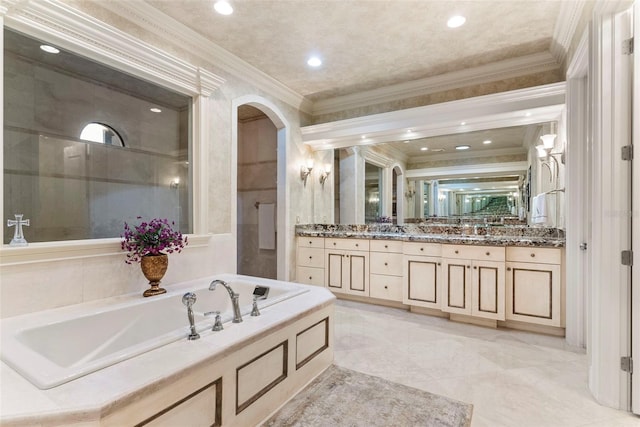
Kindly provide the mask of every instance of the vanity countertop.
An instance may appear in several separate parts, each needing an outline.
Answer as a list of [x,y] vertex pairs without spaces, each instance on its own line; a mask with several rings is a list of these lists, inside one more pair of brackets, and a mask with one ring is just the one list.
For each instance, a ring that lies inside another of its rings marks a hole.
[[354,238],[381,240],[394,240],[449,244],[497,246],[552,247],[564,247],[565,243],[564,230],[546,227],[471,225],[422,225],[410,224],[404,225],[382,224],[349,225],[316,224],[296,225],[296,235],[307,237]]

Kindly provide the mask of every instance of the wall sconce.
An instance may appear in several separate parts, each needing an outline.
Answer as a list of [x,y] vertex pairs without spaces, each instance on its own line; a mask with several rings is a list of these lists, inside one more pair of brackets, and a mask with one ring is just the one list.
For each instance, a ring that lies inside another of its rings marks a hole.
[[301,179],[304,183],[305,187],[306,186],[307,178],[311,172],[313,168],[314,164],[314,160],[312,158],[308,158],[305,164],[301,165],[300,172]]
[[324,165],[324,170],[321,172],[319,180],[321,185],[324,186],[324,184],[326,180],[331,173],[332,164],[328,163]]
[[415,194],[416,193],[415,189],[411,188],[409,190],[405,192],[405,196],[407,199],[411,199]]
[[177,177],[173,179],[170,184],[170,187],[176,189],[179,187],[180,182],[180,178],[178,177]]

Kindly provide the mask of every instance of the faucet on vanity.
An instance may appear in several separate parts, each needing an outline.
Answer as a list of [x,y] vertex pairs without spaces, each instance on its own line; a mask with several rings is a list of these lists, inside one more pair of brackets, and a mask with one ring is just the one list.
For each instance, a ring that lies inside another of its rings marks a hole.
[[239,294],[235,293],[231,287],[224,280],[216,279],[211,282],[209,286],[209,290],[211,291],[215,290],[218,284],[220,284],[225,287],[228,292],[231,299],[233,308],[234,316],[233,323],[239,323],[243,322],[239,306]]

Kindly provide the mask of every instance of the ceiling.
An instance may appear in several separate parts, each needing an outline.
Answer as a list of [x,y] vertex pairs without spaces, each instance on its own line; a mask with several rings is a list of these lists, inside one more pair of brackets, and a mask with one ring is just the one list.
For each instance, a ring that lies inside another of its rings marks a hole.
[[[218,15],[213,8],[213,0],[145,0],[152,6],[176,20],[312,101],[318,101],[469,68],[512,58],[550,51],[556,22],[562,2],[557,0],[474,0],[470,1],[430,0],[230,0],[235,12],[228,16]],[[446,26],[447,19],[456,13],[466,16],[466,25],[452,30]],[[319,68],[311,68],[305,63],[311,54],[317,54],[324,62]]]

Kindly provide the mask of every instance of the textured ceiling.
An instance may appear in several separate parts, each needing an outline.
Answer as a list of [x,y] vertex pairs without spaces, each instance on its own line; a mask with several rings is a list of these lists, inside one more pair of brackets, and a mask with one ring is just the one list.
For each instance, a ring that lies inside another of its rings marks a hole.
[[[556,20],[561,4],[559,0],[483,0],[461,1],[423,0],[230,0],[235,10],[231,16],[218,15],[213,9],[213,0],[145,0],[150,4],[299,93],[314,101],[436,75],[524,55],[549,51]],[[454,14],[463,14],[467,19],[466,25],[456,29],[447,29],[446,20]],[[317,53],[325,61],[321,67],[313,70],[305,64],[310,53]]]

